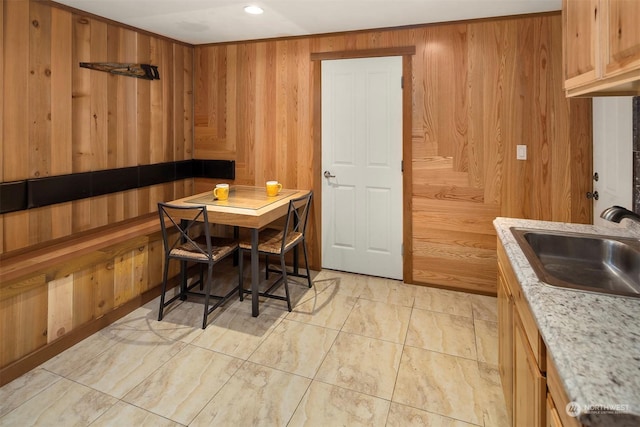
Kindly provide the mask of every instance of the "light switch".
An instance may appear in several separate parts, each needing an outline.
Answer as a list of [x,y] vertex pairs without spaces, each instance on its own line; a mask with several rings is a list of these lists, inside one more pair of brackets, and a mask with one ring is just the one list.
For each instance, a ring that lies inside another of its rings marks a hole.
[[517,145],[517,151],[516,156],[517,160],[526,160],[527,158],[527,146],[525,145]]

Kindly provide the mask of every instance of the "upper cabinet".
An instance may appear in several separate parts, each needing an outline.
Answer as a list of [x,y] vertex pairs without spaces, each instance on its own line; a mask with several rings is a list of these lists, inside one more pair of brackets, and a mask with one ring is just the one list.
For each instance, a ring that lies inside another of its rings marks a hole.
[[640,27],[637,23],[640,19],[640,0],[563,0],[563,43],[565,87],[568,96],[629,95],[640,95]]
[[563,33],[564,43],[563,47],[564,61],[565,89],[569,90],[595,81],[600,76],[597,58],[599,49],[598,28],[598,22],[599,0],[564,0],[563,7]]

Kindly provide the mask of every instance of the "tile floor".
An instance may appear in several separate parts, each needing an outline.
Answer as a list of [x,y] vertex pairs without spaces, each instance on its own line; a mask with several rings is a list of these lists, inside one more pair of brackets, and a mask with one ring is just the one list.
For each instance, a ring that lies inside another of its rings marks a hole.
[[0,426],[126,426],[213,426],[302,426],[507,426],[506,415],[497,366],[497,310],[495,298],[409,285],[397,281],[325,270],[314,274],[314,287],[310,289],[302,282],[291,284],[294,310],[289,314],[283,301],[262,300],[260,317],[252,319],[250,298],[230,301],[210,316],[208,328],[201,330],[202,305],[196,302],[178,302],[166,312],[164,321],[158,323],[156,299],[0,389]]

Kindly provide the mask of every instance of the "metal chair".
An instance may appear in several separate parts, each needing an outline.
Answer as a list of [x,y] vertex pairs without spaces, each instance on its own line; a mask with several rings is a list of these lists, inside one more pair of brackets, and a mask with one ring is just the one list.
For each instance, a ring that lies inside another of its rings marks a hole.
[[[260,231],[258,247],[259,254],[265,255],[267,279],[269,272],[278,272],[280,276],[266,291],[258,293],[260,296],[287,301],[288,311],[292,310],[287,279],[288,274],[285,263],[285,255],[301,244],[303,251],[307,276],[299,276],[307,279],[309,288],[312,287],[306,244],[306,229],[313,193],[309,192],[306,196],[290,200],[283,230],[267,229]],[[244,293],[252,293],[244,288],[242,271],[243,253],[251,251],[251,240],[241,240],[239,244],[240,252],[239,260],[240,276],[240,301],[244,299]],[[268,259],[270,255],[280,257],[280,270],[270,269]],[[276,295],[271,292],[282,283],[284,283],[285,296]]]
[[[202,329],[206,328],[208,315],[238,291],[240,284],[225,295],[210,294],[213,278],[213,266],[228,256],[236,252],[238,248],[237,240],[230,239],[216,238],[214,246],[210,233],[206,205],[180,206],[163,203],[158,203],[158,207],[165,252],[165,257],[161,295],[158,320],[162,321],[164,308],[177,299],[186,300],[189,295],[204,298],[204,311]],[[181,275],[180,292],[165,302],[169,263],[171,259],[179,260],[181,264]],[[191,291],[195,286],[200,285],[200,289],[203,289],[203,273],[201,268],[199,279],[186,286],[186,270],[188,262],[200,263],[202,268],[207,264],[207,274],[203,292]],[[210,298],[218,300],[209,308]],[[168,223],[172,228],[166,228]],[[176,234],[170,233],[175,230]]]

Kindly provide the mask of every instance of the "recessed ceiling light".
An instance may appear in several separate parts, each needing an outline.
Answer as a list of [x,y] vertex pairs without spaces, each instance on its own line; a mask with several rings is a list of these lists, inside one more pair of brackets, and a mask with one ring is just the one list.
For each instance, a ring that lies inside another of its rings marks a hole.
[[253,5],[249,5],[244,8],[244,11],[247,13],[257,15],[261,14],[264,12],[262,8],[258,6]]

